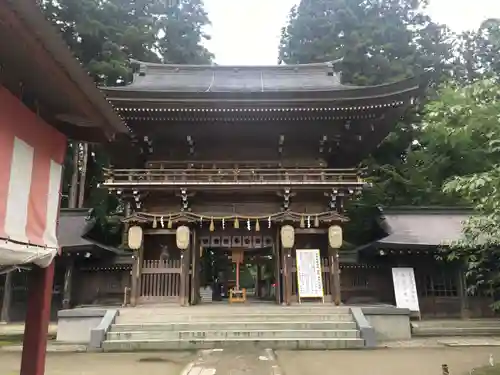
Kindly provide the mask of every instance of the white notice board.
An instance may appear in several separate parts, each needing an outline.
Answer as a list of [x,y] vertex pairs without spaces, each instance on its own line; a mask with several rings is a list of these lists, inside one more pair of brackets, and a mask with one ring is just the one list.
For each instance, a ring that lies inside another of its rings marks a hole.
[[320,255],[320,251],[317,249],[297,249],[296,252],[297,271],[298,289],[298,298],[324,298],[323,290],[322,273]]
[[404,308],[408,309],[413,312],[419,312],[419,304],[416,285],[414,272],[414,268],[408,268],[399,267],[395,268],[392,268],[392,271],[394,290],[397,308]]

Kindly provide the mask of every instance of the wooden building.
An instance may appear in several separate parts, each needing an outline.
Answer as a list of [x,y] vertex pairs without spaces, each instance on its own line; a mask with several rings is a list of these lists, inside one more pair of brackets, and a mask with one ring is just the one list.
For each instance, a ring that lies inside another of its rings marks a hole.
[[31,268],[27,276],[27,311],[20,373],[24,375],[42,375],[44,371],[46,345],[55,267],[53,259],[58,251],[56,233],[61,173],[67,138],[96,142],[105,142],[119,132],[128,132],[123,123],[72,54],[58,33],[45,18],[35,0],[0,0],[0,105],[0,168],[1,172],[0,197],[0,272],[5,272],[21,264]]
[[[130,283],[131,253],[112,246],[107,246],[92,239],[91,234],[92,230],[96,224],[94,220],[89,218],[89,209],[61,209],[58,227],[58,240],[61,247],[61,254],[55,258],[55,266],[50,315],[52,320],[57,320],[57,312],[62,309],[85,305],[119,305],[123,303],[125,289]],[[0,321],[7,322],[15,322],[24,321],[26,314],[26,306],[28,286],[29,267],[24,267],[0,276],[0,302],[1,314]]]
[[[339,262],[337,249],[329,248],[328,227],[346,222],[343,210],[345,199],[361,192],[365,185],[357,166],[386,136],[425,86],[423,79],[413,78],[391,84],[369,87],[344,86],[336,62],[279,66],[199,66],[154,64],[135,61],[136,71],[133,82],[126,86],[102,88],[108,99],[126,122],[134,140],[117,139],[111,146],[113,168],[108,171],[102,186],[128,200],[126,224],[143,227],[144,240],[133,267],[131,304],[151,302],[172,301],[185,305],[201,303],[201,291],[212,290],[212,297],[219,299],[238,283],[235,263],[250,271],[257,281],[252,295],[257,299],[269,298],[286,305],[297,300],[295,248],[321,249],[324,287],[327,301],[348,301],[357,295],[360,282],[370,270],[366,265]],[[177,248],[175,232],[178,226],[189,226],[191,239],[189,251],[181,251]],[[289,249],[283,248],[279,233],[283,224],[295,227],[295,246]]]
[[359,250],[359,260],[372,266],[377,279],[370,274],[365,281],[367,300],[373,302],[395,304],[391,270],[394,267],[410,267],[414,269],[417,293],[421,316],[425,318],[462,317],[488,317],[494,314],[490,306],[493,301],[491,297],[482,295],[470,295],[467,291],[464,263],[458,262],[448,262],[441,260],[445,248],[462,237],[463,223],[471,216],[472,211],[463,209],[421,208],[409,208],[391,209],[384,212],[382,224],[388,232],[388,236]]

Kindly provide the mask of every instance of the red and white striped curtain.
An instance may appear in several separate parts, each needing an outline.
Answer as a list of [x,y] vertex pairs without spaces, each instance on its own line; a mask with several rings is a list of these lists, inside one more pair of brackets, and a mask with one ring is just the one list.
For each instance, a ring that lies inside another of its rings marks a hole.
[[56,234],[59,206],[62,173],[66,144],[66,137],[34,114],[6,89],[0,86],[0,265],[12,265],[28,263],[34,263],[42,267],[48,266],[58,251],[58,243]]

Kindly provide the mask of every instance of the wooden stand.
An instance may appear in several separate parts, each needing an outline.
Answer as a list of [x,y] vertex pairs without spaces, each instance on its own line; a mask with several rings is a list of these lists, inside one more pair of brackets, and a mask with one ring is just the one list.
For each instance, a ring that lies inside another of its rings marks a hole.
[[239,302],[246,302],[246,289],[240,289],[240,264],[243,263],[244,258],[244,254],[243,250],[233,250],[232,253],[231,258],[233,262],[236,266],[236,284],[235,289],[230,289],[229,301],[230,303]]
[[324,297],[324,295],[320,297],[300,297],[300,294],[298,297],[298,303],[301,304],[302,302],[302,300],[306,299],[310,300],[317,299],[321,299],[321,301],[324,305],[325,302]]

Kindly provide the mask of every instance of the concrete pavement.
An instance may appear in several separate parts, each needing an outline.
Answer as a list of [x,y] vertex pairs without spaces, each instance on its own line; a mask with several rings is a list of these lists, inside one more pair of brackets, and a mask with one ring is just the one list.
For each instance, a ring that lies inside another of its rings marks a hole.
[[[441,364],[448,364],[451,375],[460,375],[469,373],[471,369],[490,365],[490,355],[495,363],[500,363],[500,347],[447,347],[442,345],[433,347],[406,347],[377,349],[373,350],[305,351],[279,351],[275,353],[268,350],[259,350],[252,348],[238,347],[222,350],[205,350],[198,352],[115,353],[48,353],[45,375],[107,375],[111,374],[130,375],[144,374],[151,375],[321,375],[408,375],[441,374]],[[11,375],[18,373],[21,353],[0,352],[0,375]]]
[[[86,353],[79,354],[57,353],[47,355],[46,368],[45,375],[108,375],[112,374],[127,375],[180,375],[184,367],[196,358],[195,353],[187,353],[177,352],[175,353],[138,353],[116,354]],[[21,353],[8,353],[2,352],[0,355],[0,375],[10,375],[19,374],[21,358]]]
[[273,351],[269,350],[259,350],[250,348],[248,349],[240,348],[242,349],[224,350],[213,349],[200,351],[198,358],[184,369],[181,375],[281,375],[281,371],[278,365]]
[[382,375],[414,375],[441,374],[441,364],[447,364],[451,375],[458,375],[467,374],[474,368],[488,366],[491,354],[494,361],[500,362],[500,347],[485,347],[461,348],[441,347],[435,348],[380,349],[356,351],[293,351],[277,352],[277,362],[284,374],[289,375]]

